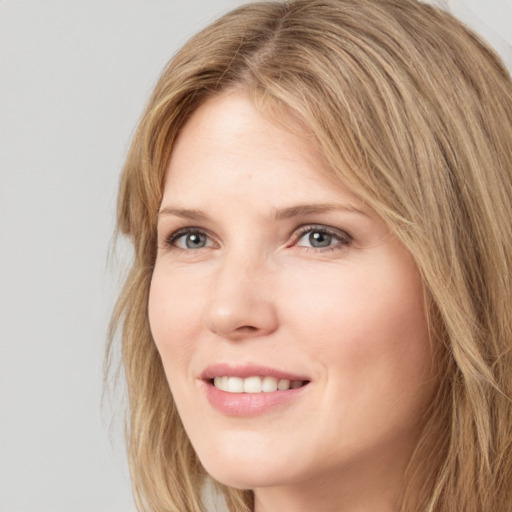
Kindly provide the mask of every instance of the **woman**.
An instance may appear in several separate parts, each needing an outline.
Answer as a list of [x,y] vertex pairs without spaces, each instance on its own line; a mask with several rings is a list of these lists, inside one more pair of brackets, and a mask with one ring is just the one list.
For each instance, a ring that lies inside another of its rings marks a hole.
[[217,482],[231,511],[508,511],[512,509],[512,307],[510,271],[512,267],[512,84],[506,71],[493,52],[448,14],[413,0],[295,0],[249,4],[228,14],[196,36],[172,59],[157,85],[135,135],[121,179],[118,215],[119,230],[132,239],[136,256],[114,315],[113,330],[122,325],[123,363],[129,390],[128,446],[135,492],[141,511],[202,511],[201,492],[207,475]]

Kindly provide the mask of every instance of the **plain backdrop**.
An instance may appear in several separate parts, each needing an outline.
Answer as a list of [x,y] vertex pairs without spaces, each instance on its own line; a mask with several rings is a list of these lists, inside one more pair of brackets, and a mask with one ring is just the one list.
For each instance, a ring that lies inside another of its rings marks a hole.
[[[0,512],[134,512],[122,438],[122,412],[116,398],[102,402],[102,364],[108,320],[119,285],[118,275],[129,255],[108,259],[112,238],[118,175],[134,128],[156,77],[169,58],[188,37],[223,12],[243,2],[235,0],[0,0]],[[465,21],[477,27],[499,50],[512,68],[512,0],[445,1]]]

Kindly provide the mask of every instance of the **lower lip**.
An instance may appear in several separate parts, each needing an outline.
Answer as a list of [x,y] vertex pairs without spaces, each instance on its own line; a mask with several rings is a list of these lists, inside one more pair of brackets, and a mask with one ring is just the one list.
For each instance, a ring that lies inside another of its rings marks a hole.
[[281,406],[289,404],[303,394],[308,385],[307,384],[299,388],[282,391],[254,393],[230,393],[217,389],[212,383],[203,381],[206,389],[207,399],[212,407],[223,414],[228,416],[249,417],[263,414]]

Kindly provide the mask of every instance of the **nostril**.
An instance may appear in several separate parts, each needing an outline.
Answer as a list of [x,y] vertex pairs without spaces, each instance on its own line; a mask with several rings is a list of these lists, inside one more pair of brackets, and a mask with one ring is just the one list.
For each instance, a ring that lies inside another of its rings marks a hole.
[[242,326],[236,329],[239,331],[242,332],[253,332],[258,330],[258,328],[253,326],[247,325],[249,326]]

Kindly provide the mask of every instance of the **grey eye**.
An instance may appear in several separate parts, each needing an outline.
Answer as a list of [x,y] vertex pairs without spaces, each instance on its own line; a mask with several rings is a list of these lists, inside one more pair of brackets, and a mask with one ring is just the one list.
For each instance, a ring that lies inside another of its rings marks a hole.
[[181,249],[199,249],[210,246],[211,242],[206,234],[201,232],[186,232],[178,235],[173,241],[173,245]]
[[296,245],[301,247],[324,248],[339,245],[346,245],[350,243],[350,237],[342,232],[336,232],[325,229],[317,228],[310,228],[303,232]]
[[205,234],[198,234],[193,234],[187,235],[183,238],[185,238],[185,244],[187,248],[191,248],[192,249],[205,247],[207,242],[207,238]]
[[313,247],[326,247],[332,244],[333,236],[327,233],[316,231],[311,231],[308,236],[308,240],[309,244]]

